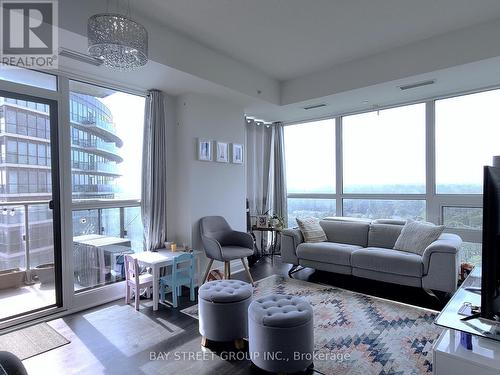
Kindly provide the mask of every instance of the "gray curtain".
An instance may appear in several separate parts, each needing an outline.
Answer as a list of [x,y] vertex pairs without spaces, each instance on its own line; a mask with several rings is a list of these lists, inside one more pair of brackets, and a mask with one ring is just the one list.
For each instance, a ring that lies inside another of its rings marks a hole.
[[[283,217],[286,226],[287,220],[287,207],[284,154],[283,123],[275,123],[271,125],[258,124],[252,120],[247,120],[246,134],[247,136],[247,194],[249,202],[250,212],[252,216],[265,213],[276,214]],[[260,243],[260,236],[263,235],[266,244],[269,240],[269,233],[255,233],[257,242]]]
[[282,123],[274,123],[273,128],[274,144],[273,142],[274,153],[273,158],[274,164],[273,173],[274,171],[273,186],[273,213],[284,218],[285,225],[287,222],[287,196],[286,185],[285,162],[284,137],[284,128]]
[[150,90],[146,99],[145,112],[143,147],[142,174],[142,191],[141,210],[144,232],[144,242],[145,250],[148,251],[162,247],[166,239],[166,194],[167,190],[166,183],[167,144],[164,97],[162,92],[158,90]]

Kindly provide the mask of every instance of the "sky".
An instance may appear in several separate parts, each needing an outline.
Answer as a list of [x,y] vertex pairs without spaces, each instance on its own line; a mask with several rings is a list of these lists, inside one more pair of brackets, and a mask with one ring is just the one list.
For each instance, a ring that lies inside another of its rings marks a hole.
[[122,139],[123,145],[120,149],[119,154],[125,160],[121,163],[117,165],[122,176],[115,181],[120,188],[122,192],[115,197],[121,199],[140,199],[141,193],[142,146],[143,142],[144,111],[145,101],[144,97],[129,94],[121,92],[117,92],[100,100],[111,110],[117,131],[117,135]]
[[[343,117],[343,179],[344,187],[355,185],[418,185],[425,186],[425,104],[418,104],[408,106]],[[496,90],[436,101],[436,178],[438,184],[482,184],[483,165],[491,165],[492,155],[500,155],[500,90]],[[285,147],[287,166],[287,184],[290,192],[333,192],[335,182],[335,120],[324,120],[310,123],[286,126],[285,131]]]

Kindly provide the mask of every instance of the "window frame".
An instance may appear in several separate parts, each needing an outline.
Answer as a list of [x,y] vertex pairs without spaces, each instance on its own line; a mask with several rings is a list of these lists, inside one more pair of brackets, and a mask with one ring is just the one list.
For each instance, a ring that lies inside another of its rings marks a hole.
[[[482,208],[482,194],[438,194],[436,190],[436,127],[435,104],[438,100],[494,90],[500,90],[500,86],[495,88],[482,89],[445,96],[435,97],[425,100],[421,100],[380,107],[375,110],[382,110],[417,104],[425,104],[425,154],[426,180],[425,193],[419,194],[396,194],[344,193],[343,186],[343,117],[375,111],[371,109],[354,112],[303,120],[298,122],[285,123],[284,126],[288,126],[328,119],[335,119],[335,138],[336,192],[320,194],[302,193],[287,193],[287,198],[314,199],[331,199],[336,200],[336,216],[343,216],[343,199],[388,200],[422,200],[426,201],[425,220],[443,226],[443,207],[449,206],[458,207],[477,207]],[[482,230],[477,230],[446,227],[445,232],[460,235],[464,242],[482,243]]]
[[[118,298],[123,292],[124,281],[108,285],[76,294],[73,289],[73,252],[72,213],[75,208],[71,198],[72,175],[71,170],[71,135],[68,126],[61,126],[56,136],[58,140],[59,166],[53,173],[59,173],[59,182],[61,213],[60,229],[62,253],[62,307],[41,311],[0,323],[0,329],[16,325],[22,326],[45,320],[47,316],[57,313],[63,315],[76,312]],[[70,114],[69,105],[69,80],[75,80],[112,89],[139,96],[146,97],[148,93],[142,88],[114,80],[86,77],[82,78],[81,74],[69,72],[58,72],[53,74],[57,80],[57,89],[53,90],[22,83],[0,79],[0,90],[14,94],[30,96],[56,102],[58,109],[58,116],[52,120],[57,124],[68,124]],[[104,208],[109,204],[116,205],[129,205],[135,207],[140,205],[140,200],[117,201],[103,203],[94,202]],[[14,188],[19,194],[20,181],[18,174],[13,182],[7,176],[9,189]],[[43,131],[46,139],[50,139],[52,133],[50,128],[51,122],[46,117]],[[8,134],[9,129],[17,130],[17,117],[11,122],[6,121],[5,130]],[[52,171],[47,171],[46,189],[52,190]],[[35,120],[36,128],[31,128],[38,132],[38,121]],[[48,160],[50,161],[50,147],[48,147]]]

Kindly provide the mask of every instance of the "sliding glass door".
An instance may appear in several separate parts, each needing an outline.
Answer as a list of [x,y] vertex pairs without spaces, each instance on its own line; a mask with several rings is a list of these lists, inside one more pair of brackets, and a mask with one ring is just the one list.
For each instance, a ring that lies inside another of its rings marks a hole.
[[57,101],[43,98],[0,90],[0,307],[0,323],[39,311],[62,306],[59,176],[57,137]]

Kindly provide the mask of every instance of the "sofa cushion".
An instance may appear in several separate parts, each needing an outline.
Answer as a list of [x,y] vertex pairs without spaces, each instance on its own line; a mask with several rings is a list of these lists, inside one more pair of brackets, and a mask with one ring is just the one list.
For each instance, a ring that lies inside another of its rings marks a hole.
[[397,250],[405,251],[417,254],[422,255],[424,251],[432,242],[436,241],[443,232],[445,227],[443,225],[437,226],[431,223],[427,223],[408,220],[408,221],[403,228],[393,248]]
[[327,263],[350,266],[351,264],[351,253],[354,251],[362,248],[361,246],[329,242],[325,242],[321,243],[303,243],[298,246],[296,251],[298,258],[313,261]]
[[327,239],[326,235],[321,225],[319,224],[319,220],[315,218],[296,218],[297,223],[304,238],[306,243],[314,243],[326,241]]
[[353,268],[358,268],[375,271],[415,277],[422,277],[423,273],[423,268],[422,257],[416,254],[391,249],[383,248],[371,247],[367,248],[356,250],[351,254],[351,264]]
[[319,222],[325,232],[329,242],[341,243],[366,247],[368,242],[368,232],[370,224],[367,222],[345,221],[323,220]]
[[370,227],[368,237],[368,247],[376,247],[392,249],[394,246],[400,234],[403,227],[402,225],[384,224],[371,224]]

